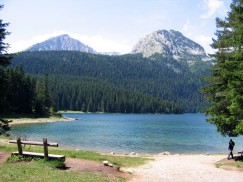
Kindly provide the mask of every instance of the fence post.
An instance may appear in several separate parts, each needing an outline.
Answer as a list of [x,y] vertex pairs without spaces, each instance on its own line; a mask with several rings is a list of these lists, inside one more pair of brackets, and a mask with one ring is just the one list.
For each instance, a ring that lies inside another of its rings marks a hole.
[[19,155],[22,155],[23,153],[21,144],[21,140],[19,136],[17,139],[17,144]]
[[47,138],[43,138],[44,154],[44,158],[47,159],[48,159],[48,149]]

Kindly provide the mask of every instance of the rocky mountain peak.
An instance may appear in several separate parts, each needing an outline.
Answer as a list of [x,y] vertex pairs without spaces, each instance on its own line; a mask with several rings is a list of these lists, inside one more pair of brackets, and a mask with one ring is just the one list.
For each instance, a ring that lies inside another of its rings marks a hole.
[[206,59],[207,55],[203,47],[197,43],[184,36],[181,32],[173,30],[168,31],[166,30],[159,30],[149,34],[143,38],[139,40],[139,41],[133,48],[132,53],[141,53],[146,57],[152,56],[153,54],[158,53],[163,54],[163,56],[168,57],[173,57],[176,59],[186,58],[191,57],[199,57],[202,59]]
[[27,49],[27,51],[42,51],[61,50],[66,50],[70,51],[73,50],[90,53],[94,54],[97,53],[94,49],[88,46],[77,40],[72,38],[68,35],[67,34],[63,34],[55,37],[53,37],[45,41],[34,45]]

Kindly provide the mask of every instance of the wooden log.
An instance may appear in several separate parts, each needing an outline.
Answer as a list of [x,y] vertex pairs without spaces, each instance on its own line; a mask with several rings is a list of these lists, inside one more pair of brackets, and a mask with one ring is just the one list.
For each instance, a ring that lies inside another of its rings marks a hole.
[[18,136],[17,140],[17,144],[19,155],[22,155],[23,153],[23,152],[21,144],[21,140]]
[[48,159],[48,148],[47,139],[45,138],[43,138],[44,154],[44,158],[47,159]]

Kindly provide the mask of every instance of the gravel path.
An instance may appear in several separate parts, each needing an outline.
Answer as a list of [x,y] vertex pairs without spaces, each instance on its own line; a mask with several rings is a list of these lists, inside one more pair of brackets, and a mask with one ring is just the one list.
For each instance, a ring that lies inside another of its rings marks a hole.
[[135,175],[129,182],[196,182],[207,182],[211,181],[216,182],[243,182],[243,171],[237,171],[227,170],[215,167],[215,162],[222,160],[226,156],[218,155],[170,155],[166,156],[159,156],[155,157],[155,160],[150,162],[145,165],[135,168],[125,169],[131,172]]

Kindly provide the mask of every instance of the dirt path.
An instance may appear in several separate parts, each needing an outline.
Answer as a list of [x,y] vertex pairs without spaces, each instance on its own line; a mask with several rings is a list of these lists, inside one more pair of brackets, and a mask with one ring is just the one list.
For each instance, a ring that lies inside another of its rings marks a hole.
[[1,163],[5,162],[7,158],[11,155],[10,153],[2,152],[0,152],[0,163]]
[[131,168],[127,170],[132,172],[135,176],[129,182],[196,182],[194,181],[201,182],[206,182],[210,181],[217,182],[243,182],[243,171],[235,171],[227,170],[215,167],[216,162],[221,160],[226,156],[218,155],[169,155],[167,156],[157,156],[154,161],[152,161],[145,165],[141,166],[137,168]]
[[66,166],[68,170],[70,170],[82,172],[86,172],[99,173],[106,174],[112,177],[113,176],[121,176],[128,179],[131,175],[128,174],[120,171],[118,170],[114,167],[104,166],[102,162],[99,162],[87,160],[74,158],[66,158],[65,163]]

